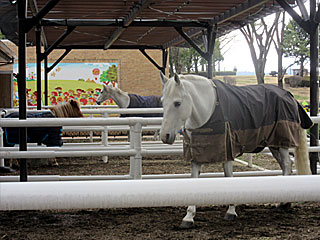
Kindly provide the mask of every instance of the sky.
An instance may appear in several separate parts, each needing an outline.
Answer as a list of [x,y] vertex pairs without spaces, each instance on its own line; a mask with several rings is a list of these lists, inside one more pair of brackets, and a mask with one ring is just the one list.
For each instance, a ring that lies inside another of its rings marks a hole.
[[[249,48],[247,43],[242,33],[238,30],[236,30],[231,33],[235,37],[230,43],[226,45],[225,49],[226,53],[224,55],[224,61],[220,65],[220,71],[229,71],[236,67],[238,72],[254,72],[254,66],[251,57]],[[272,45],[268,54],[265,70],[265,73],[269,73],[272,71],[277,71],[278,67],[277,54],[273,44]],[[294,59],[284,58],[283,61],[287,67]]]
[[[235,66],[239,72],[254,72],[254,66],[251,57],[249,48],[247,43],[245,39],[240,30],[236,30],[229,33],[235,37],[226,47],[226,49],[230,49],[224,54],[224,60],[220,66],[221,71],[227,70],[225,71],[232,70]],[[266,75],[272,71],[277,71],[278,67],[277,54],[274,46],[272,43],[270,50],[268,54],[267,59],[265,70]],[[283,58],[283,67],[289,66],[294,60],[293,58]],[[265,21],[268,25],[272,23],[274,19],[274,14],[272,14],[266,17],[265,16]],[[286,13],[285,22],[288,23],[291,19],[290,15]],[[306,9],[309,13],[309,1],[305,2]],[[298,7],[293,9],[300,15],[300,11]],[[288,69],[289,74],[290,73],[290,69],[295,68],[300,68],[295,65]],[[304,66],[309,70],[309,62]]]

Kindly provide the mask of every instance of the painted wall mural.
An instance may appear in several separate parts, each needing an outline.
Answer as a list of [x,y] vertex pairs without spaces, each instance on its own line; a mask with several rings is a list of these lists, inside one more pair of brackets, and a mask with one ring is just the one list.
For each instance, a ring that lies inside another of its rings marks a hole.
[[[110,62],[112,63],[60,63],[49,73],[48,80],[48,101],[49,105],[54,105],[61,104],[68,101],[70,99],[74,99],[80,102],[81,105],[92,105],[96,104],[96,100],[101,90],[103,84],[111,84],[116,87],[118,86],[118,73],[119,67],[118,63]],[[37,102],[36,79],[37,81],[36,67],[36,63],[29,63],[26,68],[27,74],[27,106],[36,106]],[[14,106],[18,106],[19,99],[18,94],[17,79],[14,77]],[[42,98],[43,106],[44,104],[44,66],[42,65],[41,69],[42,89],[43,93]],[[102,104],[107,105],[116,104],[110,99]],[[18,65],[14,64],[14,73],[17,73],[18,69]]]

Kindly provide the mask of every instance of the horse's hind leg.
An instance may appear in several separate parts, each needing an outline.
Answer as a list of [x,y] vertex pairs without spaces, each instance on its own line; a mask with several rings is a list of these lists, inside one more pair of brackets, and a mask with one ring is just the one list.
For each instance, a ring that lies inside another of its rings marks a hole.
[[[232,205],[229,205],[227,212],[224,217],[225,220],[235,220],[237,216],[237,214],[235,210],[235,205],[231,204]],[[224,162],[223,165],[225,177],[233,177],[233,174],[232,161],[226,161],[228,162]]]
[[279,164],[282,170],[283,177],[284,176],[291,175],[292,173],[292,164],[290,160],[289,151],[287,148],[277,148],[269,147],[270,150],[272,154]]
[[[187,210],[187,214],[186,214],[181,223],[180,226],[181,229],[188,229],[192,227],[193,227],[194,222],[193,218],[195,217],[196,211],[196,206],[194,205],[190,205],[192,206],[188,206]],[[192,170],[191,177],[194,178],[198,178],[200,174],[200,172],[201,164],[198,164],[192,161]]]
[[[292,173],[292,164],[290,160],[289,151],[287,148],[275,148],[269,147],[270,150],[272,154],[276,159],[280,166],[281,167],[283,176],[291,175]],[[281,209],[286,210],[291,207],[291,203],[280,203],[280,205],[278,207]]]

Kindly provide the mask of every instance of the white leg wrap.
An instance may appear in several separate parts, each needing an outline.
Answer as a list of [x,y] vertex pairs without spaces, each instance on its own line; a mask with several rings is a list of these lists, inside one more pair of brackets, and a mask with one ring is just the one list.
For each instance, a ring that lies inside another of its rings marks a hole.
[[229,207],[227,211],[227,214],[233,215],[237,216],[237,214],[235,210],[235,205],[229,205]]
[[195,217],[196,211],[196,206],[188,206],[187,210],[187,214],[186,215],[183,219],[183,221],[190,222],[194,222],[193,218]]

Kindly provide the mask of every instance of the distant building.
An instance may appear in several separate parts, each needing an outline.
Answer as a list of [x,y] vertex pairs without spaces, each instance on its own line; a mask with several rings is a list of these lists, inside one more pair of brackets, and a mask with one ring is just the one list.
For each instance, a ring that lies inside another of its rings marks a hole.
[[[292,75],[300,75],[300,69],[292,69]],[[303,73],[302,76],[308,76],[309,74],[308,69],[303,69]]]

